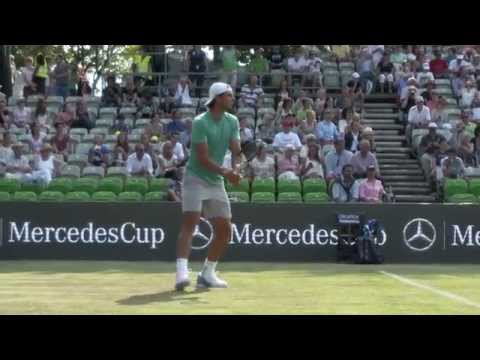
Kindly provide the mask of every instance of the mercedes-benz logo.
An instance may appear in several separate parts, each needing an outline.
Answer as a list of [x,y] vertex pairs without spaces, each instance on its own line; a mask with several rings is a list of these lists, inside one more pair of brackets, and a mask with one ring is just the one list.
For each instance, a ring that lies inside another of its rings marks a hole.
[[435,226],[429,221],[423,218],[417,218],[412,220],[406,224],[403,230],[403,235],[405,243],[410,250],[419,251],[425,251],[429,249],[434,243],[436,239],[436,233]]
[[197,250],[201,250],[205,248],[210,244],[213,239],[213,228],[209,221],[203,218],[200,218],[200,223],[196,227],[193,235],[192,244],[192,249]]

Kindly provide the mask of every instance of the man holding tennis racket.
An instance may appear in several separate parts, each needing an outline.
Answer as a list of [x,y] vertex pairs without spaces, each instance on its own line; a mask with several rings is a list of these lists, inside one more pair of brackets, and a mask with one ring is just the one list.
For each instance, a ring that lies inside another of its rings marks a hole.
[[[234,101],[232,88],[227,84],[219,82],[211,86],[209,92],[209,98],[206,104],[209,110],[195,118],[193,122],[191,140],[191,155],[186,167],[183,184],[182,210],[183,214],[181,229],[177,244],[176,279],[176,291],[183,291],[190,283],[188,268],[188,263],[193,235],[202,213],[213,225],[214,237],[208,251],[208,255],[203,268],[197,278],[197,287],[226,288],[228,283],[216,276],[215,268],[219,259],[226,249],[231,238],[231,208],[224,184],[224,178],[233,184],[239,184],[241,177],[238,172],[237,160],[241,153],[239,123],[237,117],[227,112],[232,109]],[[232,154],[232,169],[227,169],[222,167],[226,153],[229,148]]]

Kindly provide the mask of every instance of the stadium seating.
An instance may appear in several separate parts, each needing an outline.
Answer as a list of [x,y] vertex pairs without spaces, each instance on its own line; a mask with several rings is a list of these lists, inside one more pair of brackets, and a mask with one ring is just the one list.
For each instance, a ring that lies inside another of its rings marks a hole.
[[470,179],[468,187],[469,191],[469,193],[475,195],[476,197],[480,197],[480,179]]
[[11,200],[11,196],[9,192],[4,191],[0,191],[0,202],[3,201],[7,201]]
[[133,202],[143,201],[142,200],[142,194],[138,192],[128,191],[124,192],[123,192],[118,195],[118,201]]
[[268,193],[262,192],[257,192],[252,194],[252,198],[251,202],[254,203],[275,203],[275,196],[273,193],[267,192]]
[[13,201],[24,202],[32,202],[37,201],[37,195],[35,192],[27,191],[19,191],[15,192],[12,199]]
[[304,195],[304,199],[305,203],[328,203],[329,201],[329,195],[323,192],[318,193],[312,192],[310,192]]
[[150,183],[148,191],[151,192],[167,192],[169,184],[169,179],[163,178],[155,178],[150,180]]
[[62,202],[64,199],[64,195],[62,192],[58,191],[45,191],[41,193],[38,198],[39,201],[56,202]]
[[125,185],[124,191],[127,192],[137,192],[143,195],[148,191],[149,186],[148,182],[146,178],[136,177],[131,177],[126,180]]
[[478,198],[475,195],[471,194],[465,193],[463,194],[455,194],[449,197],[448,196],[447,202],[452,203],[477,203],[479,202]]
[[112,202],[117,201],[117,196],[115,193],[108,191],[100,191],[93,193],[91,200],[93,201],[96,202]]
[[325,182],[324,180],[316,179],[305,179],[303,182],[303,193],[304,195],[310,193],[324,193],[327,191],[327,187]]
[[54,191],[64,193],[64,194],[72,191],[73,187],[73,183],[72,179],[68,178],[56,178],[51,181],[48,186],[48,191]]
[[230,192],[228,194],[230,201],[235,202],[248,202],[250,201],[249,196],[250,195],[246,192]]
[[144,200],[150,202],[165,201],[166,199],[166,192],[158,191],[153,191],[145,194],[145,196]]
[[87,177],[94,177],[103,178],[105,175],[105,170],[103,167],[99,166],[86,166],[83,170],[82,172],[82,176]]
[[275,193],[275,181],[272,179],[256,179],[252,182],[251,189],[252,195],[253,193],[262,192],[268,192]]
[[302,201],[302,197],[300,193],[296,192],[283,192],[278,194],[278,202],[281,203],[301,203]]
[[245,192],[249,193],[250,191],[250,184],[248,179],[242,179],[239,184],[240,185],[234,185],[227,181],[225,185],[227,192]]
[[10,179],[0,179],[0,191],[3,192],[13,193],[20,190],[21,187],[20,182],[16,181],[18,180]]
[[445,196],[447,199],[454,195],[459,194],[464,194],[468,193],[468,186],[466,181],[462,179],[446,179],[445,182],[444,188],[444,192]]
[[124,179],[126,179],[129,175],[127,170],[126,167],[109,167],[107,170],[106,178],[107,177],[116,177]]
[[299,180],[278,180],[277,186],[278,188],[278,193],[291,192],[296,192],[301,193],[302,188]]
[[65,201],[78,202],[86,202],[91,200],[89,193],[85,192],[77,191],[73,192],[70,192],[66,194],[65,195]]
[[111,192],[117,195],[122,192],[123,192],[124,187],[124,183],[122,179],[114,177],[110,177],[112,178],[105,178],[100,180],[98,184],[98,188],[97,191],[102,192]]
[[37,194],[37,195],[44,191],[46,189],[46,185],[43,183],[28,182],[26,183],[22,183],[21,186],[21,191],[24,192],[33,192]]
[[73,180],[72,185],[72,190],[75,192],[85,192],[91,195],[92,194],[97,191],[98,187],[98,179],[90,177],[84,177],[86,178],[81,178]]
[[62,177],[79,178],[81,174],[81,170],[79,166],[75,165],[66,165],[61,171],[61,175]]

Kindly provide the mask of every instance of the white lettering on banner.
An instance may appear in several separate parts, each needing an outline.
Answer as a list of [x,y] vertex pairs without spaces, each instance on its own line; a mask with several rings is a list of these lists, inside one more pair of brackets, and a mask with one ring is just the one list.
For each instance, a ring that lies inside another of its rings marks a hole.
[[[337,234],[338,230],[336,229],[335,229],[331,231],[330,236],[332,240],[330,241],[330,245],[337,246],[338,244],[338,238]],[[385,240],[383,244],[382,245],[386,242],[386,237],[385,235]]]
[[[119,238],[118,233],[118,229],[114,228],[110,228],[109,231],[109,235],[108,235],[110,239],[116,243],[116,241],[117,243]],[[97,241],[98,243],[98,240]]]
[[249,245],[250,243],[247,235],[245,234],[249,233],[249,229],[251,224],[244,224],[242,233],[240,234],[239,235],[238,230],[236,224],[232,224],[232,230],[233,228],[232,234],[232,238],[230,244],[234,244],[234,238],[236,237],[241,244],[242,242],[242,240],[245,235],[245,241],[242,243]]
[[274,229],[267,229],[265,230],[267,235],[266,237],[267,237],[266,245],[271,245],[271,235],[275,233],[277,231]]
[[61,237],[60,236],[60,232],[66,233],[66,229],[65,227],[61,227],[57,229],[56,228],[55,235],[55,241],[59,243],[64,243],[66,239]]
[[283,233],[287,234],[287,230],[285,229],[280,229],[279,231],[278,229],[276,236],[276,240],[279,245],[285,245],[287,243],[288,239],[288,238],[286,235],[285,241],[280,242],[280,234]]
[[[300,231],[297,229],[292,229],[289,234],[289,240],[290,244],[295,245],[299,245],[301,241],[300,237],[301,237]],[[298,239],[298,241],[293,239]]]
[[46,233],[45,243],[50,243],[50,234],[55,232],[55,228],[49,227],[47,227],[46,229],[45,227]]
[[44,234],[42,228],[38,227],[36,227],[32,229],[32,241],[35,243],[41,243],[43,240],[43,236]]
[[[264,236],[264,234],[262,229],[255,229],[252,233],[252,242],[257,245],[262,245]],[[260,240],[256,240],[259,238],[260,238]]]
[[[316,238],[319,245],[327,245],[329,240],[329,236],[328,232],[324,229],[322,229],[318,231],[316,235]],[[323,238],[327,239],[324,241],[320,240]]]
[[[314,233],[314,226],[312,223],[309,228],[302,233],[302,240],[303,244],[308,245],[313,245],[315,244]],[[309,237],[310,241],[307,241],[307,235],[309,235]]]
[[105,228],[101,227],[97,229],[95,233],[95,240],[97,241],[102,239],[103,238],[107,239],[107,230]]
[[79,240],[79,236],[80,232],[79,232],[78,228],[70,228],[67,233],[67,238],[69,243],[77,243]]
[[[150,229],[152,236],[152,240],[151,249],[156,249],[158,245],[164,242],[165,238],[165,232],[160,228],[150,228]],[[160,237],[158,239],[157,237],[157,233],[158,233]]]
[[[473,241],[472,234],[472,230],[473,226],[471,225],[467,227],[464,235],[462,237],[460,226],[456,225],[452,225],[453,230],[454,228],[453,241],[452,246],[456,246],[463,245],[467,242],[466,246],[474,246]],[[458,242],[457,244],[457,240],[458,238]]]
[[[8,242],[13,242],[17,241],[14,239],[24,239],[23,242],[27,242],[26,243],[30,242],[29,234],[30,222],[25,222],[20,233],[15,222],[11,222],[10,225],[10,234]],[[16,236],[14,238],[14,232]],[[16,240],[18,241],[22,241],[23,240]]]

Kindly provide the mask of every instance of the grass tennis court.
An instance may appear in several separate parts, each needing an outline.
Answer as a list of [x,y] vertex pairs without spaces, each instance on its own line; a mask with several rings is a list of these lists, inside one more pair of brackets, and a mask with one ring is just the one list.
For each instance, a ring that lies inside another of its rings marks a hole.
[[[224,263],[219,266],[220,274],[229,282],[230,288],[198,291],[192,287],[184,293],[173,292],[174,263],[137,262],[48,261],[0,261],[0,314],[480,314],[480,265],[391,265],[369,266],[334,264]],[[193,263],[189,266],[197,272],[201,263]]]

